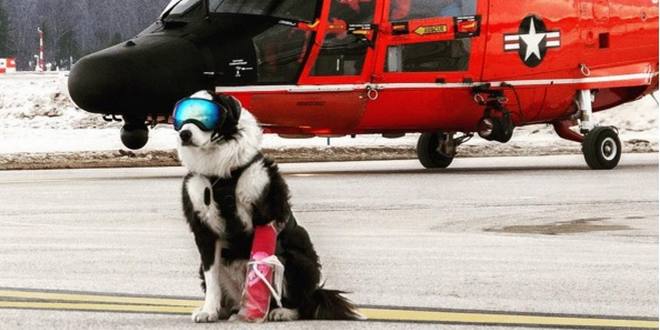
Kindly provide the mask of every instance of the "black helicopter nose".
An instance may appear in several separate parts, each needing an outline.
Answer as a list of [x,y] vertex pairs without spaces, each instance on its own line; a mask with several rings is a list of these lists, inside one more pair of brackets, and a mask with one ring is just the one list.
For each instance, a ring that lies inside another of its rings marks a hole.
[[184,144],[190,142],[192,138],[192,132],[188,130],[182,130],[179,135],[181,140]]
[[208,89],[208,82],[203,74],[204,70],[203,57],[193,43],[181,38],[147,35],[84,57],[73,67],[68,80],[69,94],[77,106],[89,112],[104,114],[120,114],[138,117],[150,114],[170,114],[174,104],[180,99],[202,89]]
[[124,109],[118,109],[118,99],[122,97],[126,93],[125,88],[124,79],[118,69],[124,66],[120,61],[122,59],[117,59],[107,56],[92,55],[83,58],[77,62],[70,72],[68,83],[68,87],[71,98],[77,106],[87,111],[97,113],[117,113]]

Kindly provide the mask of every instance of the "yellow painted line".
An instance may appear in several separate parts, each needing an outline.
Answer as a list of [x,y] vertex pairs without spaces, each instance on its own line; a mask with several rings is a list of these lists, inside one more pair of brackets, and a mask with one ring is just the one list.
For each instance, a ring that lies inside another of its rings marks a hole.
[[[189,314],[196,308],[202,304],[202,300],[185,299],[113,296],[108,295],[47,292],[0,289],[0,308],[80,311],[117,312],[173,314]],[[359,311],[371,321],[395,321],[424,322],[458,324],[515,325],[579,327],[620,328],[659,328],[659,322],[654,320],[635,320],[600,317],[500,314],[484,312],[421,311],[380,308],[363,308]],[[18,301],[11,301],[6,299],[22,299]]]
[[381,309],[369,309],[365,308],[360,311],[369,319],[377,320],[429,322],[480,324],[519,325],[563,326],[586,327],[636,328],[659,328],[659,321],[627,320],[592,318],[541,316],[512,315],[502,314],[472,313],[442,312]]
[[139,297],[110,296],[106,295],[79,294],[57,293],[49,292],[4,290],[0,290],[0,298],[15,298],[22,299],[45,300],[49,300],[67,302],[84,302],[107,303],[132,304],[151,305],[181,306],[184,307],[197,307],[203,302],[199,300],[183,299],[155,298]]
[[191,307],[165,306],[149,305],[131,305],[109,304],[79,303],[37,302],[23,301],[0,301],[0,308],[23,309],[61,310],[70,311],[87,311],[110,312],[154,313],[167,314],[190,314],[195,309]]

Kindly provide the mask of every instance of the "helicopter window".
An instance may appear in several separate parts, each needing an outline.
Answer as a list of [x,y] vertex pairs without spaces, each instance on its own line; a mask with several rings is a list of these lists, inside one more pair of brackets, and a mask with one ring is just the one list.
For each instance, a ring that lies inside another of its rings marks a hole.
[[296,81],[303,65],[303,62],[311,41],[312,32],[308,32],[295,28],[284,25],[276,25],[253,38],[253,40],[257,54],[258,63],[257,68],[260,83],[292,83]]
[[353,36],[348,36],[344,39],[334,38],[326,38],[323,46],[314,67],[312,71],[312,75],[317,76],[360,75],[361,74],[367,50],[367,45]]
[[254,15],[268,16],[310,22],[314,21],[316,16],[316,10],[318,1],[306,0],[209,0],[209,10],[213,13],[232,13]]
[[329,28],[326,34],[324,42],[314,67],[312,71],[312,75],[319,76],[360,75],[362,70],[367,51],[368,44],[362,36],[356,35],[348,32],[348,29],[351,24],[369,24],[373,21],[374,5],[374,0],[333,0],[330,10],[329,21]]
[[168,14],[171,9],[179,2],[182,0],[171,0],[165,8],[161,14],[161,17],[163,17],[167,14]]
[[430,42],[426,43],[408,44],[388,47],[388,53],[386,67],[386,72],[434,72],[463,71],[467,70],[471,47],[471,39],[460,39],[458,40]]
[[476,14],[476,0],[392,0],[390,8],[390,21],[402,21],[435,17],[458,16],[471,16]]
[[185,14],[202,1],[198,0],[173,0],[165,9],[164,15],[171,16],[180,16]]
[[331,6],[330,13],[330,18],[340,19],[349,24],[366,23],[370,23],[373,21],[374,5],[374,1],[370,0],[334,0]]

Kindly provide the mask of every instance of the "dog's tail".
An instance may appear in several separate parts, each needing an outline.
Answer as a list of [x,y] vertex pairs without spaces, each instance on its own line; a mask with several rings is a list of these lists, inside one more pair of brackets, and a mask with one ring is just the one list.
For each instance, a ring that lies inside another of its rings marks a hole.
[[343,296],[346,292],[325,289],[321,287],[316,290],[312,295],[312,303],[310,307],[311,318],[321,320],[362,320],[366,319],[358,310],[350,300]]

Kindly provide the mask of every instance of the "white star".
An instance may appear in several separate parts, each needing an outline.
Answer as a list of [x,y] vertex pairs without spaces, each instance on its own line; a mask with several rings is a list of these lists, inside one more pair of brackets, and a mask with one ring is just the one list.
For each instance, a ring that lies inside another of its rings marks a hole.
[[527,46],[526,51],[526,55],[524,61],[526,62],[531,56],[533,53],[541,61],[541,56],[540,45],[543,40],[547,35],[544,33],[537,34],[534,19],[531,19],[530,24],[530,29],[528,34],[524,35],[520,35],[520,37]]

